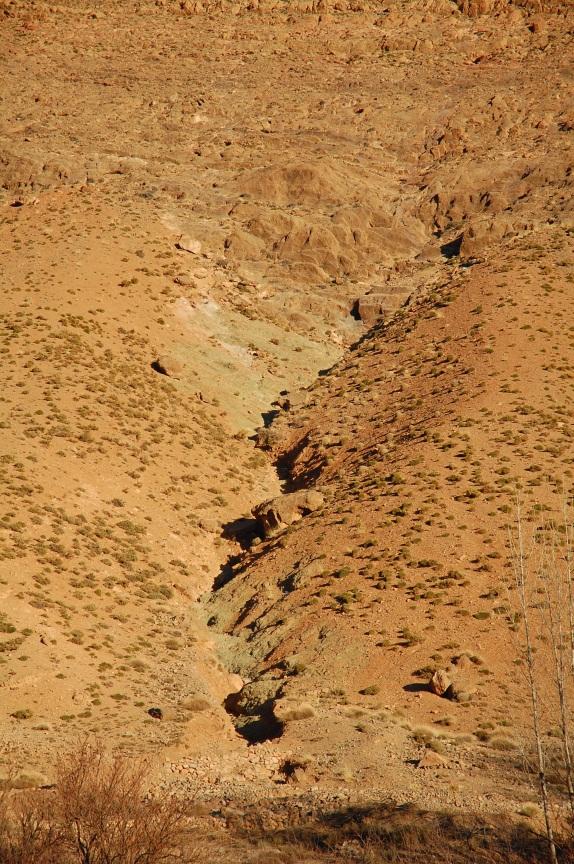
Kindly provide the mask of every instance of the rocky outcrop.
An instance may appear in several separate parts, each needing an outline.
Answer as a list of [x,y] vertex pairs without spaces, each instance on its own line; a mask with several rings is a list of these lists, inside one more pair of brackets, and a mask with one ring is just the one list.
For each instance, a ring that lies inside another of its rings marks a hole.
[[369,328],[379,321],[384,321],[394,314],[407,299],[409,295],[406,293],[399,293],[397,294],[376,292],[363,295],[356,300],[353,309],[354,314]]
[[306,515],[320,508],[324,502],[324,496],[316,490],[304,490],[283,495],[264,502],[253,508],[252,512],[264,537],[271,537],[283,530]]
[[39,193],[51,189],[97,182],[111,175],[133,175],[146,165],[146,161],[135,157],[90,153],[82,157],[77,157],[68,153],[31,148],[29,152],[22,153],[0,144],[0,189],[19,194]]
[[256,681],[247,683],[239,692],[230,694],[226,700],[226,710],[233,715],[239,717],[261,716],[277,697],[281,687],[281,682],[274,679],[270,680],[263,678]]
[[282,585],[285,591],[289,591],[298,590],[306,587],[312,583],[312,581],[325,572],[325,562],[323,558],[317,558],[304,565],[299,566],[287,576]]

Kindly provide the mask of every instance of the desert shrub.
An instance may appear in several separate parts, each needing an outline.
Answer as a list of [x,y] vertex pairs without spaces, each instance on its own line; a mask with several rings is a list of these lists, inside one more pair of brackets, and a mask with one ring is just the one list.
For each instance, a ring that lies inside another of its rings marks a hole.
[[63,860],[61,856],[64,850],[63,838],[59,826],[50,823],[47,805],[32,793],[15,793],[8,783],[0,792],[0,864],[58,864]]
[[102,749],[86,742],[75,753],[72,760],[61,758],[57,768],[57,814],[67,846],[73,856],[71,860],[87,864],[162,864],[181,859],[180,848],[186,832],[187,820],[184,808],[176,801],[157,801],[144,797],[148,768],[144,762],[134,763],[122,757],[108,757]]
[[143,761],[135,762],[119,756],[109,756],[97,745],[86,742],[73,753],[60,757],[57,765],[55,789],[46,795],[39,792],[16,793],[8,788],[2,791],[0,798],[0,864],[168,864],[173,861],[184,862],[201,860],[199,845],[193,835],[185,804],[171,799],[156,800],[146,796],[147,765]]

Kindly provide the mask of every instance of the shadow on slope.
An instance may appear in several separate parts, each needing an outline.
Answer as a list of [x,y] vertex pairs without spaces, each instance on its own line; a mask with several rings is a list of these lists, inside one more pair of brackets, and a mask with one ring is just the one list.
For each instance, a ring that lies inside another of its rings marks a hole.
[[[486,818],[478,816],[426,811],[410,804],[400,805],[390,803],[350,807],[346,809],[307,816],[283,829],[277,830],[267,827],[266,820],[271,824],[278,814],[259,810],[248,816],[238,830],[241,835],[249,836],[250,842],[267,843],[278,852],[314,852],[313,860],[333,861],[390,862],[397,864],[413,864],[433,862],[447,864],[467,864],[470,860],[476,864],[521,864],[525,862],[542,862],[548,860],[547,840],[524,822],[515,824],[501,817]],[[572,845],[569,838],[559,846],[559,860],[564,863],[573,861]]]

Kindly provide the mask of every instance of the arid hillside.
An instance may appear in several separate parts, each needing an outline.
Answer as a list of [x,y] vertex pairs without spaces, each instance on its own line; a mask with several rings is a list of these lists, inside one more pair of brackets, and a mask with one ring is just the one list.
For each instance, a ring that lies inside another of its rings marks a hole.
[[[51,780],[54,756],[86,734],[100,736],[113,750],[153,754],[155,787],[216,801],[304,794],[310,801],[387,795],[428,806],[511,813],[534,795],[528,770],[530,719],[524,682],[509,533],[520,507],[529,531],[559,518],[572,487],[571,298],[574,279],[574,12],[567,2],[472,0],[241,2],[42,3],[1,0],[0,243],[3,384],[0,597],[0,728],[5,764],[34,785]],[[427,680],[438,669],[449,677],[449,700],[430,692]]]
[[[280,737],[281,746],[312,751],[327,776],[346,770],[357,783],[396,782],[404,760],[404,742],[397,748],[391,742],[406,719],[414,737],[439,736],[455,763],[481,764],[502,750],[520,749],[530,723],[529,702],[517,631],[519,617],[509,533],[514,532],[519,501],[526,526],[560,519],[572,481],[572,371],[569,357],[572,329],[568,298],[574,276],[571,236],[561,228],[507,244],[503,261],[453,267],[446,278],[399,312],[390,324],[375,326],[348,355],[295,401],[274,425],[274,454],[292,489],[311,486],[325,496],[321,507],[255,547],[227,571],[212,600],[225,630],[235,635],[228,651],[251,681],[237,699],[238,726],[247,736]],[[446,669],[455,689],[453,699],[440,699],[425,686],[436,669]],[[470,769],[455,798],[462,803],[481,793],[481,782]],[[416,782],[417,771],[409,765],[403,789]],[[419,776],[419,795],[428,794],[428,779]],[[484,742],[476,753],[469,734]],[[283,710],[291,721],[278,729]]]

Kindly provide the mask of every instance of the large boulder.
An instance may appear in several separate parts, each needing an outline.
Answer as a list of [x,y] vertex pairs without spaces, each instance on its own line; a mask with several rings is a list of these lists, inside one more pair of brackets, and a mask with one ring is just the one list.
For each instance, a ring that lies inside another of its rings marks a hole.
[[289,493],[266,501],[253,508],[252,513],[256,520],[260,529],[265,537],[273,536],[300,519],[304,516],[322,507],[324,503],[324,496],[316,490],[302,490],[293,493]]
[[356,300],[353,308],[353,312],[368,328],[380,321],[385,321],[395,313],[405,302],[409,295],[406,293],[388,293],[375,292],[363,295]]
[[159,355],[151,364],[152,369],[162,375],[179,379],[182,375],[184,370],[183,364],[175,357],[167,354]]
[[281,681],[274,679],[262,679],[247,683],[239,692],[230,694],[226,700],[226,710],[236,716],[261,716],[277,697],[281,687]]
[[499,244],[505,239],[517,233],[509,218],[503,215],[499,215],[489,220],[478,220],[470,225],[464,233],[460,249],[461,258],[472,258],[484,254],[488,247]]

